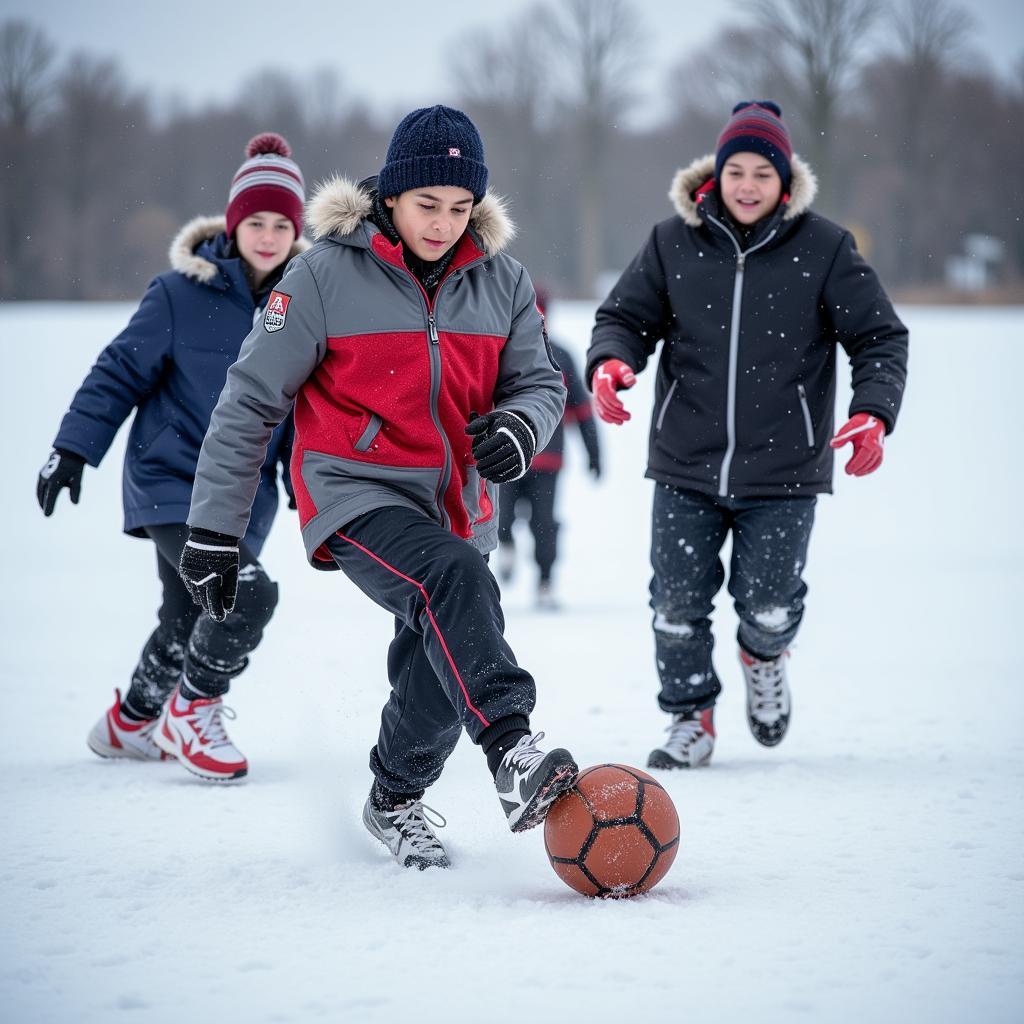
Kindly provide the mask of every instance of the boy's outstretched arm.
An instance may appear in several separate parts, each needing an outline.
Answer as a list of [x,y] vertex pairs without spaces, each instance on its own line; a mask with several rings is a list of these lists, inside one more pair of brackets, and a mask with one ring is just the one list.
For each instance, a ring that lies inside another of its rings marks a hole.
[[290,411],[296,394],[324,356],[326,348],[326,326],[320,294],[305,258],[296,258],[268,300],[263,320],[251,331],[242,346],[238,360],[232,365],[203,443],[196,472],[188,526],[235,538],[244,536],[272,432]]
[[635,373],[641,371],[663,335],[667,317],[667,286],[658,244],[658,228],[655,227],[644,246],[633,259],[597,312],[591,343],[587,353],[584,377],[594,393],[598,413],[607,423],[622,424],[631,416],[615,394],[633,386]]
[[907,373],[908,331],[897,315],[876,273],[857,251],[852,235],[845,233],[823,288],[822,303],[835,332],[835,337],[848,354],[851,362],[853,394],[849,408],[850,420],[861,413],[876,417],[884,423],[885,433],[892,434],[902,402]]

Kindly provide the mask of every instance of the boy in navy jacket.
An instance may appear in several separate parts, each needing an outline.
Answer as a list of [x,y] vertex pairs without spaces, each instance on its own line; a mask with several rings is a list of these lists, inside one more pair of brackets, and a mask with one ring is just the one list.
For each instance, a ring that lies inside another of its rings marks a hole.
[[198,217],[184,226],[170,246],[171,270],[154,278],[126,329],[105,348],[73,399],[54,442],[54,449],[37,482],[37,497],[45,515],[52,515],[60,489],[68,487],[72,503],[78,503],[85,464],[98,467],[124,420],[135,410],[123,466],[124,531],[154,541],[163,596],[156,629],[146,642],[124,699],[116,689],[114,702],[88,735],[88,745],[99,756],[148,760],[169,757],[156,740],[157,719],[168,700],[179,706],[190,737],[188,746],[175,752],[182,766],[213,782],[245,776],[248,762],[228,738],[222,721],[222,698],[258,643],[277,603],[277,587],[257,560],[278,508],[277,473],[281,464],[286,488],[291,426],[287,421],[275,433],[260,471],[252,518],[244,538],[237,615],[227,624],[201,614],[177,575],[177,565],[188,534],[186,523],[200,447],[229,368],[289,259],[308,245],[301,237],[304,182],[283,138],[270,132],[253,139],[231,186],[225,217]]

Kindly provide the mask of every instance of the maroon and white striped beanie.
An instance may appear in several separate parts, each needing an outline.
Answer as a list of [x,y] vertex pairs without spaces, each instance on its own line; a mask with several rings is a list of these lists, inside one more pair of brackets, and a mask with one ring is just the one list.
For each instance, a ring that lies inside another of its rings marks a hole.
[[732,115],[720,134],[716,147],[715,178],[720,181],[722,168],[729,157],[738,152],[751,152],[761,155],[771,162],[781,178],[784,190],[788,190],[790,184],[792,148],[788,131],[781,119],[781,108],[771,100],[742,101],[733,108]]
[[255,212],[270,211],[288,217],[293,223],[297,238],[301,233],[305,194],[304,181],[300,168],[291,158],[291,148],[283,137],[275,133],[267,132],[255,136],[246,147],[246,160],[239,168],[232,181],[226,212],[226,234],[231,237],[240,222]]

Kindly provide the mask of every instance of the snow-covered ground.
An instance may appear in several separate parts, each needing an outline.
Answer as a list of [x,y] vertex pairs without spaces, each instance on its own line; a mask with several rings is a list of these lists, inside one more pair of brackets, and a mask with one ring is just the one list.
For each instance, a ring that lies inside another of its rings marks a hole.
[[[154,621],[158,595],[152,546],[120,534],[120,440],[99,471],[87,470],[79,507],[62,498],[50,521],[35,507],[35,481],[63,411],[94,356],[130,314],[126,305],[0,307],[9,439],[3,503],[0,674],[6,722],[0,753],[0,1020],[20,1022],[617,1021],[623,1020],[1012,1022],[1024,1018],[1024,676],[1017,651],[1024,579],[1018,398],[1024,367],[1024,310],[904,309],[912,334],[910,388],[881,472],[860,481],[839,476],[836,496],[821,499],[808,570],[809,609],[790,663],[795,705],[792,731],[780,749],[761,749],[747,732],[729,603],[718,601],[719,743],[710,769],[663,777],[681,815],[682,847],[671,873],[650,896],[626,902],[590,902],[567,889],[547,866],[541,834],[509,835],[479,751],[464,741],[428,799],[450,822],[442,834],[455,863],[449,873],[402,872],[362,830],[358,814],[370,781],[366,760],[387,686],[383,662],[392,622],[340,576],[307,569],[291,514],[284,510],[264,556],[283,593],[276,620],[229,700],[239,714],[230,731],[251,761],[250,780],[237,787],[206,786],[175,765],[101,762],[85,748],[85,734],[126,679]],[[650,484],[642,479],[651,373],[626,398],[637,417],[623,430],[602,430],[607,474],[594,485],[573,435],[561,499],[564,544],[558,583],[564,611],[548,615],[532,609],[532,575],[525,560],[505,602],[512,646],[539,681],[535,724],[574,750],[582,765],[614,760],[641,766],[661,735],[646,597]],[[591,308],[568,304],[554,310],[553,330],[580,354],[586,345]]]

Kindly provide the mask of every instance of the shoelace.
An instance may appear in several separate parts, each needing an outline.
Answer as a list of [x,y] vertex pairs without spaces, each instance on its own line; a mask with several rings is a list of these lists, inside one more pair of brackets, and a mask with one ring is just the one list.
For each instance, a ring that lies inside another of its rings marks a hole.
[[220,716],[226,717],[230,720],[236,719],[236,715],[233,709],[220,703],[213,703],[201,707],[195,711],[196,719],[196,731],[200,737],[208,741],[211,748],[231,744]]
[[516,745],[504,755],[502,765],[509,768],[514,767],[523,771],[528,777],[543,760],[546,756],[545,752],[538,749],[537,744],[546,736],[542,730],[535,734],[522,737]]
[[420,801],[414,801],[403,807],[396,808],[394,814],[395,825],[409,841],[415,851],[423,853],[438,851],[444,853],[444,848],[430,826],[437,828],[446,827],[446,820],[439,812]]
[[783,682],[782,662],[781,657],[773,661],[759,662],[751,667],[751,678],[757,709],[778,712],[782,712]]
[[680,749],[684,749],[691,744],[705,732],[699,716],[692,718],[683,718],[673,721],[667,728],[669,738],[665,746]]

